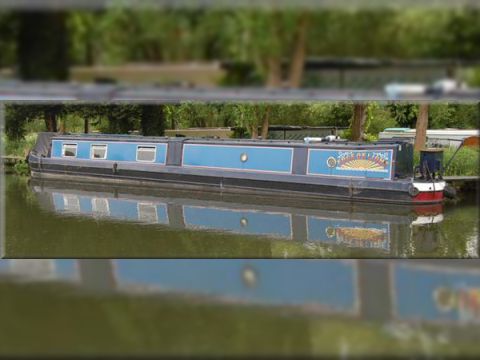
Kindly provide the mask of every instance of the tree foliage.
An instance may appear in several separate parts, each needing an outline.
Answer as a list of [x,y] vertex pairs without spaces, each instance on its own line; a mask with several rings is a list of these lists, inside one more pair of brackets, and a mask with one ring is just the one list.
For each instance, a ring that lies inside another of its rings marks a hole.
[[[353,117],[354,104],[350,102],[336,102],[230,103],[185,102],[177,104],[160,105],[136,104],[82,104],[6,105],[6,134],[11,139],[21,139],[25,133],[25,126],[35,120],[40,120],[45,124],[42,130],[52,130],[49,120],[59,121],[61,125],[58,129],[69,131],[72,117],[88,121],[97,130],[106,133],[129,133],[136,131],[146,135],[163,135],[165,128],[218,127],[241,127],[248,135],[254,137],[267,135],[266,130],[270,125],[326,126],[343,128],[350,127]],[[364,131],[367,139],[375,139],[382,130],[391,127],[415,127],[418,110],[418,104],[392,103],[388,104],[371,102],[366,105]],[[472,104],[445,103],[431,105],[429,111],[429,128],[477,128],[480,121],[480,103]],[[350,137],[351,133],[347,131],[345,135]]]
[[19,13],[18,18],[18,34],[17,55],[19,76],[24,80],[64,80],[68,79],[69,65],[68,47],[69,49],[68,35],[66,23],[67,14],[64,12],[34,12],[27,11]]
[[[264,82],[280,77],[284,79],[289,65],[295,58],[296,47],[299,43],[298,30],[305,24],[307,28],[304,47],[309,57],[354,57],[416,59],[420,58],[477,59],[480,55],[480,10],[466,7],[457,10],[434,8],[348,10],[334,9],[311,10],[308,14],[308,22],[301,10],[289,9],[268,11],[260,9],[212,10],[171,8],[167,9],[130,9],[113,7],[99,12],[75,11],[68,13],[6,13],[0,14],[0,28],[2,35],[0,42],[0,65],[11,66],[19,63],[25,78],[33,77],[33,58],[39,78],[65,78],[65,64],[70,58],[73,63],[81,65],[106,64],[124,64],[134,62],[172,62],[230,60],[239,64],[237,71],[245,71],[245,63],[254,68],[253,75],[248,75],[254,84],[261,78]],[[244,77],[236,77],[235,81],[244,82]]]

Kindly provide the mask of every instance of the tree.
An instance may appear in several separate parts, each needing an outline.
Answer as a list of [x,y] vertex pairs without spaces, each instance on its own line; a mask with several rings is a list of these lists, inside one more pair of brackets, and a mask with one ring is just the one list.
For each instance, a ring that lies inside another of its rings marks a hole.
[[270,118],[272,114],[272,108],[274,105],[266,103],[241,103],[243,104],[236,104],[237,125],[247,128],[250,134],[252,139],[258,138],[258,129],[261,125],[261,134],[262,138],[266,139],[268,135],[268,130]]
[[100,119],[104,117],[105,108],[103,104],[68,104],[65,112],[69,114],[75,114],[83,119],[84,123],[84,133],[90,133],[90,124],[94,122],[99,123]]
[[45,124],[45,129],[50,132],[57,132],[57,121],[60,116],[66,113],[66,106],[62,104],[44,105],[27,105],[11,104],[6,106],[6,133],[9,139],[20,139],[24,137],[25,133],[25,125],[29,122],[40,119],[43,119]]
[[141,105],[141,118],[140,122],[142,134],[146,136],[163,136],[165,128],[165,122],[164,105]]
[[418,117],[416,123],[416,133],[415,138],[414,149],[418,151],[425,148],[426,140],[426,133],[428,125],[428,121],[429,105],[426,103],[420,103],[419,108]]
[[114,134],[126,134],[139,127],[141,115],[141,109],[139,105],[123,104],[108,104],[103,106],[100,110],[102,114],[107,120],[108,122],[106,127],[101,129],[103,133],[104,132]]
[[386,106],[391,111],[392,116],[400,127],[410,128],[414,127],[418,114],[418,106],[419,105],[415,104],[393,103]]
[[[309,22],[309,14],[305,12],[299,12],[295,10],[284,10],[274,9],[270,11],[254,10],[237,11],[229,20],[228,43],[233,45],[228,46],[230,58],[238,61],[249,62],[254,64],[258,73],[262,75],[265,86],[273,88],[281,87],[285,85],[295,87],[300,85],[303,73],[307,44],[307,33]],[[285,77],[284,70],[285,62],[290,66]]]
[[289,86],[293,88],[299,88],[301,85],[303,74],[305,59],[307,49],[307,32],[309,25],[309,14],[306,10],[300,14],[297,25],[294,43],[294,48],[293,52],[290,66],[289,81]]
[[17,44],[16,40],[18,29],[18,22],[16,17],[14,13],[4,12],[0,12],[0,34],[2,34],[0,38],[0,68],[4,68],[12,65],[16,63],[15,55]]
[[72,63],[92,66],[99,62],[99,58],[102,54],[102,29],[107,21],[108,17],[105,12],[71,12],[68,18],[68,30],[70,34],[70,54]]
[[365,130],[366,114],[366,103],[355,103],[354,106],[353,118],[351,127],[352,131],[352,141],[362,141],[364,134]]
[[38,116],[38,114],[36,111],[32,111],[32,108],[24,105],[13,104],[9,104],[5,106],[5,133],[8,139],[13,140],[19,140],[24,138],[25,134],[25,124],[29,121]]
[[435,49],[438,55],[442,57],[451,58],[476,59],[480,58],[480,49],[478,45],[480,41],[480,10],[477,8],[467,8],[451,11],[446,21],[444,28],[439,37],[438,41],[434,42]]
[[354,105],[349,102],[326,102],[328,103],[321,102],[319,103],[313,103],[309,104],[308,111],[305,117],[311,118],[310,122],[302,124],[303,125],[329,126],[340,127],[346,127],[350,126],[353,115]]
[[68,44],[68,33],[66,23],[67,14],[64,12],[44,12],[27,11],[18,13],[19,21],[17,56],[19,67],[18,71],[21,79],[26,80],[67,80],[69,69]]

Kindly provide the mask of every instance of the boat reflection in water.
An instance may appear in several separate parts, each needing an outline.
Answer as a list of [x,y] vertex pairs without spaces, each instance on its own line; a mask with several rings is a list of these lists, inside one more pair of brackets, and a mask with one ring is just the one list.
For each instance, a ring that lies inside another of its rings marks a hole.
[[254,197],[241,194],[236,195],[200,192],[188,192],[171,189],[149,190],[148,196],[137,189],[115,186],[76,184],[66,184],[58,182],[33,180],[30,185],[40,200],[41,206],[58,214],[79,216],[166,226],[177,229],[218,232],[245,235],[283,240],[293,240],[307,243],[319,243],[329,246],[341,246],[354,248],[375,249],[387,254],[391,253],[392,242],[405,240],[422,228],[422,236],[436,235],[435,225],[443,220],[442,205],[406,206],[396,206],[331,202],[326,201],[311,203],[306,200],[290,201],[268,197]]
[[86,289],[104,292],[118,292],[122,294],[151,294],[188,295],[187,299],[201,299],[208,303],[219,303],[279,306],[285,306],[319,314],[342,314],[358,319],[377,321],[387,324],[402,323],[425,323],[441,325],[480,325],[480,265],[478,261],[446,260],[339,260],[316,261],[310,260],[147,260],[108,260],[93,259],[85,260],[0,260],[0,272],[34,280],[66,281]]

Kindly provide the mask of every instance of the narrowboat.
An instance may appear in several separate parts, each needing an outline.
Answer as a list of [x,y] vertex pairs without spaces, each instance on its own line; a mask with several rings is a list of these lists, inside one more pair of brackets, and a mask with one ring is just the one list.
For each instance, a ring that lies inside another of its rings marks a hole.
[[307,138],[303,141],[226,139],[148,137],[128,135],[40,133],[35,146],[28,156],[32,177],[57,178],[67,181],[75,179],[133,183],[145,187],[160,183],[168,183],[175,186],[208,189],[216,188],[223,192],[274,193],[284,196],[305,197],[306,201],[317,201],[323,199],[378,202],[401,204],[428,204],[441,203],[444,198],[445,183],[438,168],[438,158],[426,157],[419,176],[414,173],[412,144],[407,140],[394,139],[369,143],[359,143],[336,140],[328,141]]

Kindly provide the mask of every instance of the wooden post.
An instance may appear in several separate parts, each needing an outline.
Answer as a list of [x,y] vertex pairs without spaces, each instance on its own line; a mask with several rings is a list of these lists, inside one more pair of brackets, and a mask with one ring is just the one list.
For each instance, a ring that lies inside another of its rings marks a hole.
[[429,106],[426,102],[419,105],[419,110],[417,119],[416,124],[416,133],[415,138],[414,149],[417,151],[421,150],[425,148],[426,140],[426,133],[428,126],[428,118]]
[[352,122],[352,141],[363,141],[364,130],[366,119],[366,104],[362,103],[355,103],[354,106],[354,114]]

